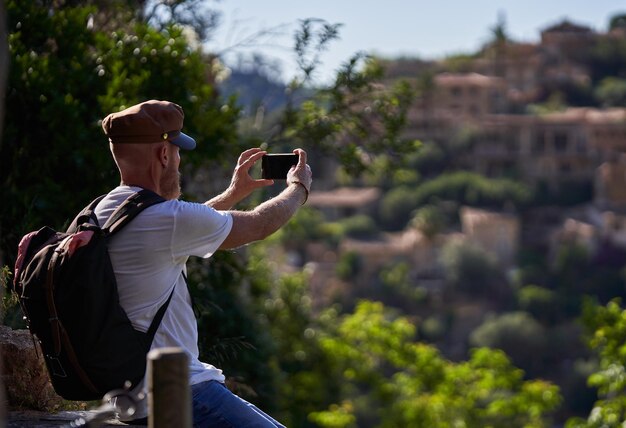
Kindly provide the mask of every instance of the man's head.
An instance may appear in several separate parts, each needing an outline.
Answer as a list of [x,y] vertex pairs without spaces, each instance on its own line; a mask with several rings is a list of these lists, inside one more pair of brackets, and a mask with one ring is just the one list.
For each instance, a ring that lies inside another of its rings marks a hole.
[[167,199],[177,199],[180,195],[180,174],[178,170],[180,162],[179,149],[192,150],[196,144],[192,138],[181,132],[184,114],[181,107],[171,102],[151,100],[109,115],[103,120],[102,127],[110,142],[110,148],[121,175],[123,184],[140,186],[157,192]]

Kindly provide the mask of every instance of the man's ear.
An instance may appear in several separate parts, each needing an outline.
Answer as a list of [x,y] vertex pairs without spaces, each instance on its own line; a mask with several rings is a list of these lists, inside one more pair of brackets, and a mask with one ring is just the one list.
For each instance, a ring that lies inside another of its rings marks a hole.
[[164,168],[166,167],[169,161],[169,156],[167,144],[162,144],[159,149],[158,152],[159,160],[161,164]]

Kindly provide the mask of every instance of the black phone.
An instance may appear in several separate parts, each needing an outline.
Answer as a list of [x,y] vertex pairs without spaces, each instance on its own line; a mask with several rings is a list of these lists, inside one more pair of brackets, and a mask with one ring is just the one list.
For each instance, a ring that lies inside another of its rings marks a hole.
[[291,167],[297,165],[299,158],[298,154],[288,153],[278,153],[276,154],[267,154],[262,157],[261,162],[261,175],[263,179],[286,179],[287,174]]

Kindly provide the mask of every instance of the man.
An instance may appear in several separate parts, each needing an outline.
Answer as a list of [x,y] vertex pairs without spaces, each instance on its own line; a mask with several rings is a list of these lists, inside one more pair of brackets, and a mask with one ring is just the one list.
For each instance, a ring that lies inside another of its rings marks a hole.
[[[240,155],[230,185],[226,191],[203,204],[180,201],[180,150],[192,150],[197,143],[182,131],[184,114],[181,107],[171,102],[151,100],[110,115],[103,120],[102,126],[110,142],[110,149],[121,176],[121,184],[110,192],[96,207],[98,223],[103,224],[119,204],[136,191],[148,188],[168,200],[147,208],[112,239],[109,250],[118,285],[119,301],[136,329],[146,331],[159,307],[174,293],[153,341],[152,348],[175,346],[182,348],[190,358],[190,381],[192,392],[194,425],[202,427],[271,427],[283,426],[249,403],[225,389],[223,372],[210,364],[199,361],[197,326],[184,276],[186,262],[189,256],[208,258],[219,249],[231,249],[267,237],[286,223],[306,200],[312,180],[311,170],[306,162],[306,153],[300,149],[293,150],[299,157],[298,164],[288,172],[285,189],[277,196],[248,211],[230,210],[256,189],[273,184],[272,180],[254,179],[249,175],[250,168],[266,153],[259,149],[249,149]],[[135,417],[144,419],[148,413],[144,402]]]

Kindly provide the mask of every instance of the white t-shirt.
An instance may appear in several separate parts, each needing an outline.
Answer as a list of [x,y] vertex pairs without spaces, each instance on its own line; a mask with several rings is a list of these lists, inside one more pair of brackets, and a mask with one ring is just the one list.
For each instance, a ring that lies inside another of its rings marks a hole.
[[[166,301],[174,288],[174,293],[152,343],[152,349],[164,347],[180,347],[188,354],[190,362],[190,385],[209,380],[225,381],[222,371],[199,360],[197,323],[192,308],[190,295],[181,272],[186,272],[185,264],[189,256],[208,258],[216,251],[229,234],[232,226],[232,217],[229,213],[217,211],[203,204],[169,200],[147,208],[110,240],[109,251],[117,282],[120,302],[134,327],[141,331],[147,331],[157,311]],[[95,211],[99,224],[103,225],[116,208],[128,197],[142,188],[120,185],[110,192],[98,205]],[[145,401],[134,418],[141,418],[147,415]],[[134,391],[139,392],[146,388],[143,381]]]

